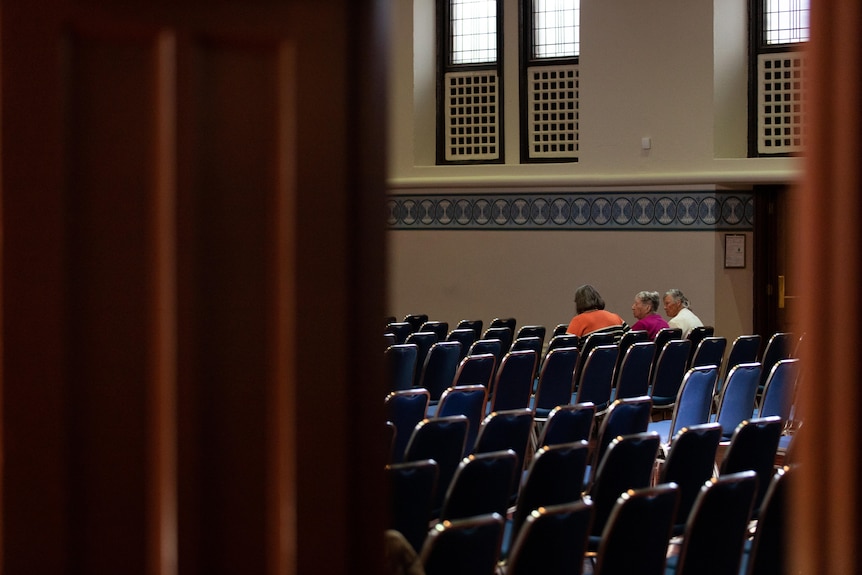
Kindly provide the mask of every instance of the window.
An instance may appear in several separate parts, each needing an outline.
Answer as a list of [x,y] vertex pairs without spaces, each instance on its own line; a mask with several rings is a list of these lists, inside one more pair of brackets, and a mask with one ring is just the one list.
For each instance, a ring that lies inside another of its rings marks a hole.
[[502,39],[498,0],[442,0],[438,5],[438,42],[442,49],[438,50],[438,118],[437,149],[438,163],[491,163],[503,161],[501,68],[499,58],[502,51]]
[[524,0],[521,69],[521,162],[548,162],[577,161],[579,109],[578,99],[579,79],[578,63],[580,46],[580,0]]
[[809,40],[810,28],[809,20],[810,16],[809,0],[752,0],[753,7],[752,22],[752,68],[756,70],[751,105],[752,111],[750,146],[753,156],[786,155],[801,152],[805,137],[805,94],[806,58],[800,46]]

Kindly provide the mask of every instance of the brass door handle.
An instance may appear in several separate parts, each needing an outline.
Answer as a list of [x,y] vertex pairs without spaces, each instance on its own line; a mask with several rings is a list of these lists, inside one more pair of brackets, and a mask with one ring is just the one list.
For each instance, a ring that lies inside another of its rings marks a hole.
[[790,295],[786,295],[785,290],[785,275],[778,275],[778,309],[785,309],[785,300],[790,299],[796,299],[797,296]]

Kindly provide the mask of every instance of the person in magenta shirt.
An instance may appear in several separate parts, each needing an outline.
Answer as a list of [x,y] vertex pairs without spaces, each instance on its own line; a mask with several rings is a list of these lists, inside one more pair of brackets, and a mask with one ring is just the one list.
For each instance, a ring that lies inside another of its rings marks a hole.
[[641,291],[635,297],[634,302],[631,308],[634,316],[637,320],[631,328],[633,330],[645,330],[650,340],[654,340],[657,334],[660,329],[669,327],[668,324],[661,315],[657,313],[660,300],[659,292],[649,291]]

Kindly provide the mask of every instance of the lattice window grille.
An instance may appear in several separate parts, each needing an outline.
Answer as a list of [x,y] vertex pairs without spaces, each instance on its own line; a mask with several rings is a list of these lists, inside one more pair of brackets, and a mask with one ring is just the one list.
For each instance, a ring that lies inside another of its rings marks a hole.
[[758,110],[757,114],[758,144],[758,152],[765,154],[793,153],[802,151],[805,138],[805,95],[803,89],[806,71],[806,60],[802,52],[785,52],[781,53],[760,54],[758,58]]
[[579,122],[579,76],[578,65],[562,65],[558,66],[537,66],[528,68],[528,121],[529,157],[533,159],[548,158],[552,159],[577,158],[579,142],[578,134]]
[[445,157],[446,161],[487,161],[500,159],[500,143],[499,128],[500,120],[498,79],[496,71],[491,70],[446,73],[444,78],[445,86]]

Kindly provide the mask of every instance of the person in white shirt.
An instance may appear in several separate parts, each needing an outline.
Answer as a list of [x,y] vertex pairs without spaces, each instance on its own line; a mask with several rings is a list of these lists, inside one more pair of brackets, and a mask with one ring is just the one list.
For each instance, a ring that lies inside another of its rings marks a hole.
[[677,289],[670,289],[665,294],[663,300],[663,306],[665,312],[669,318],[668,325],[672,328],[678,328],[682,330],[682,337],[685,339],[693,328],[703,326],[702,322],[689,308],[689,302],[681,290]]

